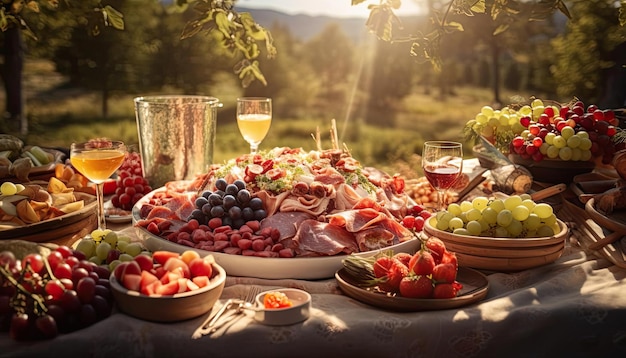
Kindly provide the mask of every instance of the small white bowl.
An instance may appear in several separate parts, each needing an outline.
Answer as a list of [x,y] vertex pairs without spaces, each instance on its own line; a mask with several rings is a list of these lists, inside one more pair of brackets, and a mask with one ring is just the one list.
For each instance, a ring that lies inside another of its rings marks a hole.
[[[266,291],[259,294],[256,298],[257,305],[259,308],[255,313],[254,319],[265,325],[277,326],[284,325],[291,325],[306,320],[310,316],[311,300],[311,295],[307,292],[299,289],[287,288],[283,288]],[[268,309],[264,308],[264,299],[266,294],[271,292],[281,292],[285,294],[292,303],[291,307],[272,309]]]

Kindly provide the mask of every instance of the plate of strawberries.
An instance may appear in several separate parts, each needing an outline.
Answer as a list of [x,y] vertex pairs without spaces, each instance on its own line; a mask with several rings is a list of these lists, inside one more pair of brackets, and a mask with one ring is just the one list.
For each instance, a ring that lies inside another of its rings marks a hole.
[[489,284],[486,276],[477,270],[459,266],[455,253],[447,250],[444,243],[435,236],[423,240],[420,248],[413,254],[402,252],[395,253],[391,250],[383,251],[371,257],[363,257],[351,256],[343,260],[343,268],[336,272],[335,277],[341,290],[348,296],[372,306],[395,311],[417,311],[450,309],[472,304],[484,299],[488,293]]

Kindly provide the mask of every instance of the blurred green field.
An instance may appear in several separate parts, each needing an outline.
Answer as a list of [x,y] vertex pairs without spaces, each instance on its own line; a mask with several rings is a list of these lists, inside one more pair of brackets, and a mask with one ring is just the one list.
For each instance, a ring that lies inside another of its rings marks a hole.
[[[409,177],[419,172],[419,156],[424,141],[434,139],[462,140],[461,131],[466,121],[474,117],[483,105],[489,105],[492,94],[489,89],[457,87],[454,95],[443,100],[432,94],[425,94],[424,88],[417,88],[401,102],[401,110],[382,114],[389,117],[390,126],[374,126],[364,124],[360,118],[335,118],[338,138],[363,165],[374,166],[389,172],[399,172]],[[93,93],[87,93],[78,89],[56,88],[49,74],[45,76],[46,68],[31,68],[28,77],[26,110],[29,120],[29,134],[23,139],[27,144],[68,148],[71,142],[97,137],[106,137],[119,139],[131,144],[137,144],[138,140],[132,95],[115,96],[110,100],[108,118],[102,118],[100,97]],[[274,116],[270,132],[261,145],[260,150],[281,146],[296,147],[312,150],[317,148],[314,136],[319,129],[323,149],[331,148],[330,132],[333,118],[283,118]],[[223,104],[217,111],[217,137],[215,143],[214,162],[220,163],[248,151],[248,146],[239,133],[234,115],[234,105],[238,90],[226,86],[210,94],[220,99]],[[502,98],[506,101],[520,94],[503,93]],[[466,156],[471,156],[471,144],[466,144],[465,150]],[[161,94],[171,94],[177,91],[165,89]],[[521,95],[526,98],[530,95]]]

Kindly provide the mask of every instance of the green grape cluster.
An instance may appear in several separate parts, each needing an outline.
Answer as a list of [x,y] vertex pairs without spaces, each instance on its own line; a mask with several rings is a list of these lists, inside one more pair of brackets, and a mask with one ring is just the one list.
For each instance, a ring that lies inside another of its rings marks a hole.
[[80,240],[75,248],[84,254],[88,260],[99,265],[107,265],[112,272],[121,262],[130,261],[136,256],[145,252],[143,246],[137,242],[132,242],[130,237],[118,233],[108,229],[104,230],[96,229],[91,232],[91,235]]
[[503,199],[490,199],[486,197],[477,197],[470,201],[449,204],[447,209],[439,212],[431,217],[429,223],[432,227],[459,235],[505,238],[520,238],[547,237],[555,235],[560,231],[560,227],[552,207],[546,203],[535,203],[529,194],[513,195]]

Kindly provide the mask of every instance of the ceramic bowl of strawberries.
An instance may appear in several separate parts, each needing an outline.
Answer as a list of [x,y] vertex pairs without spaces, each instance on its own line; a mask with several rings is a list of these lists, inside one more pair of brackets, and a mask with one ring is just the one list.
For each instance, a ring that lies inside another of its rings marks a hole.
[[210,311],[221,295],[225,285],[226,273],[224,269],[215,262],[212,256],[201,257],[197,252],[189,250],[182,253],[178,253],[167,251],[154,251],[152,255],[144,254],[137,255],[133,260],[120,263],[113,271],[110,278],[111,290],[118,308],[126,314],[140,319],[157,322],[172,322],[185,320],[197,317]]

